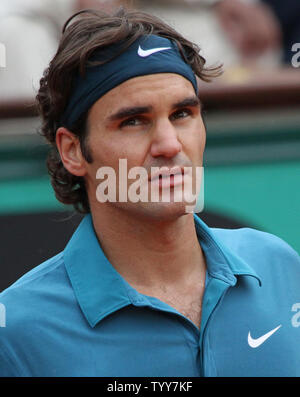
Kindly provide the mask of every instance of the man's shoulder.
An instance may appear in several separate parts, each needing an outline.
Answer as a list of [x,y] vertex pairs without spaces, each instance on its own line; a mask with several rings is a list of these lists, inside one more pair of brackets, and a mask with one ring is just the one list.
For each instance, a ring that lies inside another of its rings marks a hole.
[[281,238],[273,234],[250,228],[242,228],[238,229],[213,229],[213,232],[220,243],[237,258],[240,259],[253,269],[260,279],[263,285],[268,285],[272,290],[272,286],[277,285],[288,287],[295,292],[299,290],[300,270],[300,256],[290,245]]
[[27,332],[30,336],[32,333],[32,325],[38,323],[42,326],[58,317],[65,315],[65,311],[70,311],[70,307],[73,307],[75,299],[73,290],[64,265],[63,252],[37,266],[25,274],[10,286],[0,293],[0,299],[1,307],[5,309],[7,337],[15,332],[21,332],[24,336]]
[[227,229],[213,228],[211,229],[213,233],[221,243],[227,247],[232,252],[233,252],[257,269],[267,265],[274,269],[277,265],[281,267],[287,265],[295,265],[298,271],[300,268],[300,257],[294,248],[293,248],[283,239],[274,234],[247,227],[234,229]]
[[25,274],[13,284],[0,293],[0,301],[2,312],[2,322],[0,330],[0,376],[22,376],[27,373],[27,359],[29,352],[33,355],[37,348],[40,349],[39,356],[46,349],[49,343],[53,338],[53,330],[56,330],[58,326],[65,323],[67,318],[74,315],[75,299],[73,291],[65,269],[63,254],[62,252],[37,266]]
[[0,302],[7,307],[15,307],[14,312],[18,312],[18,306],[22,307],[24,312],[26,311],[26,307],[30,308],[33,303],[35,307],[41,305],[43,305],[51,295],[56,294],[66,288],[68,289],[70,285],[65,269],[63,257],[63,251],[37,266],[22,276],[10,286],[0,293]]

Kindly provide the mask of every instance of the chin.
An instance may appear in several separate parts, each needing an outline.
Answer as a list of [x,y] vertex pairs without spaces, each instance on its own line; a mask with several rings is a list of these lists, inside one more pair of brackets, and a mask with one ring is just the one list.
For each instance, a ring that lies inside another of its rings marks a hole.
[[186,210],[187,204],[182,202],[171,202],[147,203],[140,203],[131,204],[129,209],[127,208],[128,213],[131,213],[132,217],[136,219],[139,218],[149,222],[154,221],[173,221],[177,219],[182,216],[190,214]]

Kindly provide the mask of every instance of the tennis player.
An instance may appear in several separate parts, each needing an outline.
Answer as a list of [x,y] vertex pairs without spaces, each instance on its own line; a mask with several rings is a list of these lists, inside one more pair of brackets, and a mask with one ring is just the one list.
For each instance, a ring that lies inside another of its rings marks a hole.
[[[77,376],[122,377],[127,376],[150,377],[249,376],[300,376],[300,257],[289,245],[274,235],[248,228],[229,230],[210,228],[194,213],[186,210],[189,201],[185,195],[178,201],[177,193],[191,181],[194,189],[197,181],[194,171],[202,167],[206,133],[198,97],[197,78],[207,81],[220,74],[220,68],[207,68],[198,47],[160,20],[143,12],[120,10],[112,16],[91,10],[77,13],[66,22],[58,49],[41,81],[37,98],[42,119],[42,132],[52,147],[48,160],[49,173],[57,199],[86,214],[64,251],[33,269],[0,294],[0,301],[6,312],[6,325],[0,328],[0,376]],[[143,200],[132,199],[136,182],[143,193]],[[159,200],[153,200],[149,193],[156,186]],[[166,188],[170,193],[169,201],[160,200]],[[128,173],[124,179],[124,168],[120,167],[120,160],[125,161]],[[126,185],[127,200],[122,199]],[[198,195],[192,203],[197,207]],[[132,178],[139,173],[140,180]]]

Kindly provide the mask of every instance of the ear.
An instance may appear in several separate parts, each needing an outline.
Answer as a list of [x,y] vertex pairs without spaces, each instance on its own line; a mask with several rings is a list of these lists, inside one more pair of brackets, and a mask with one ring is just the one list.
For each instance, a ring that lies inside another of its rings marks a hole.
[[85,166],[86,162],[82,154],[79,139],[70,131],[64,127],[60,127],[56,133],[56,144],[65,168],[72,174],[78,176],[84,176],[86,173],[86,168]]

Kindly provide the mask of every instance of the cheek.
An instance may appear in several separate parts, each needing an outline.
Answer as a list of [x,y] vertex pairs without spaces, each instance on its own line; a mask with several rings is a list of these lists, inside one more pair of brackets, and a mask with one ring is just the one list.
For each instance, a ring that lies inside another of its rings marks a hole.
[[199,121],[196,131],[196,137],[198,149],[199,147],[201,151],[201,154],[203,154],[206,142],[206,130],[203,121],[201,121],[203,120]]
[[182,143],[184,148],[190,155],[193,159],[202,158],[206,142],[206,133],[205,128],[203,123],[199,121],[190,129],[186,131],[185,132],[182,136]]
[[103,139],[98,142],[94,142],[94,147],[92,147],[93,159],[93,164],[91,164],[94,168],[98,168],[102,166],[106,166],[111,167],[118,173],[119,167],[119,160],[126,159],[128,168],[129,169],[133,167],[141,165],[143,162],[143,154],[144,152],[143,147],[144,146],[132,139],[128,138],[113,137],[115,138],[109,138]]

